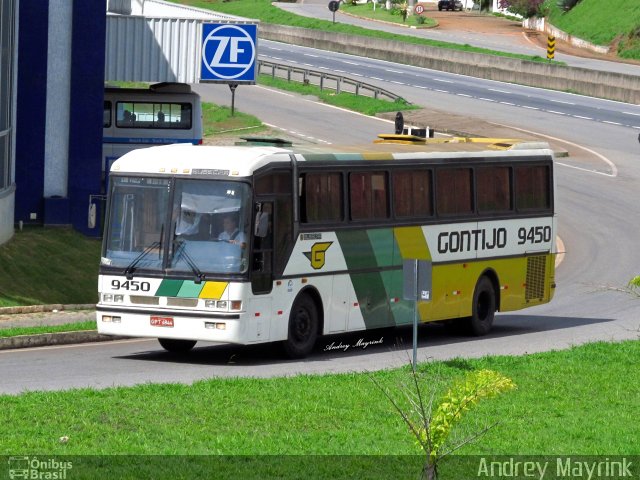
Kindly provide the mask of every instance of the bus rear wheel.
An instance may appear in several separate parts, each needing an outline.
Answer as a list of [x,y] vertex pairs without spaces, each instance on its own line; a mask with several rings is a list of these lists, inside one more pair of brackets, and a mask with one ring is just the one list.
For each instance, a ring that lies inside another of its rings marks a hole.
[[311,352],[315,344],[318,333],[318,314],[316,306],[314,302],[309,295],[302,294],[294,303],[290,314],[287,339],[283,343],[283,347],[286,355],[290,358],[304,358]]
[[492,327],[495,315],[496,307],[496,298],[495,289],[492,281],[487,276],[483,276],[479,279],[474,292],[472,308],[472,316],[467,319],[467,329],[470,334],[477,336],[482,336],[488,334]]
[[190,351],[195,345],[198,341],[174,339],[160,338],[158,340],[161,346],[167,351],[173,353],[186,353]]

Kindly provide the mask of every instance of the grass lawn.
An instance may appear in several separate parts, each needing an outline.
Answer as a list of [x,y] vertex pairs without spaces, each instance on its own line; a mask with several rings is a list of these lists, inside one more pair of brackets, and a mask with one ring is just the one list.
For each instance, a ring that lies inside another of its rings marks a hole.
[[400,10],[398,8],[389,10],[384,9],[384,3],[379,3],[375,10],[373,1],[365,4],[359,4],[341,3],[340,10],[346,13],[362,17],[394,23],[403,24],[420,28],[425,27],[432,27],[437,25],[437,21],[427,16],[413,15],[409,15],[404,21]]
[[335,94],[332,90],[326,89],[320,90],[319,86],[311,85],[304,85],[298,82],[289,82],[283,79],[277,78],[273,78],[268,75],[260,75],[258,80],[259,84],[283,90],[291,91],[303,95],[313,95],[323,102],[332,105],[369,115],[374,115],[378,113],[402,110],[409,110],[419,108],[404,101],[400,100],[394,102],[365,96],[359,96],[349,93],[345,93]]
[[14,237],[8,242],[0,247],[0,306],[48,304],[88,304],[97,302],[97,289],[98,267],[100,255],[100,241],[85,236],[68,228],[25,227],[23,231],[16,230]]
[[235,110],[232,117],[230,107],[220,106],[212,103],[202,102],[203,124],[203,131],[204,137],[212,136],[218,134],[238,131],[255,133],[265,129],[262,123],[257,117]]
[[599,45],[609,45],[618,34],[627,34],[636,29],[640,28],[640,2],[625,0],[581,0],[569,12],[564,12],[555,1],[547,1],[547,6],[549,10],[549,21],[555,26],[566,32]]
[[94,319],[90,321],[87,321],[63,324],[64,325],[50,325],[31,327],[22,327],[0,328],[0,338],[17,336],[22,335],[33,335],[47,333],[70,332],[79,331],[96,330],[96,323]]
[[[0,396],[0,424],[5,425],[0,446],[0,455],[117,455],[418,455],[420,451],[404,423],[367,374],[349,374],[262,379],[241,378],[202,380],[191,385],[165,384],[95,390],[86,389],[58,392],[36,392],[13,396]],[[636,364],[640,353],[640,340],[617,343],[594,343],[565,350],[516,357],[502,356],[422,364],[419,368],[423,390],[428,397],[432,387],[441,394],[449,383],[469,370],[489,368],[513,379],[518,388],[483,402],[466,414],[454,433],[459,439],[499,421],[483,438],[457,451],[462,455],[640,455],[640,424],[636,418],[640,403],[640,370]],[[409,367],[370,374],[402,402],[401,385],[410,381]],[[177,358],[167,355],[167,363]],[[60,437],[69,437],[61,444]]]

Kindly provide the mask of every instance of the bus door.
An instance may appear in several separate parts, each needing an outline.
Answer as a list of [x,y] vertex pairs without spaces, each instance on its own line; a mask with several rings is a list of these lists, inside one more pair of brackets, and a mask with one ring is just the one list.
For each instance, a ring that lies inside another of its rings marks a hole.
[[253,294],[266,294],[271,293],[273,284],[273,202],[256,202],[255,205],[253,250],[251,263],[252,267],[251,281]]

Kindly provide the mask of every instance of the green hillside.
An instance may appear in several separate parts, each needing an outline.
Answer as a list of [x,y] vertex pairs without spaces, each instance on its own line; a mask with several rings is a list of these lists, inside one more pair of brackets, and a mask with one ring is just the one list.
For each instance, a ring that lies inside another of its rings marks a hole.
[[631,58],[640,59],[640,0],[580,0],[575,7],[566,13],[557,6],[557,0],[546,0],[546,6],[549,12],[548,19],[551,24],[564,31],[595,44],[606,46],[618,41],[618,55],[624,58]]

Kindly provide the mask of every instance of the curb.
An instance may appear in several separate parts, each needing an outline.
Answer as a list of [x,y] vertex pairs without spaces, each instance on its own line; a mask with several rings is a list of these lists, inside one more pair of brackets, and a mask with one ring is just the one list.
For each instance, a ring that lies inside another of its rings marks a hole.
[[108,335],[103,335],[93,330],[88,331],[66,332],[14,336],[12,337],[0,338],[0,350],[19,349],[33,347],[74,344],[109,341],[117,340],[132,337],[116,337]]
[[18,314],[33,313],[50,312],[74,310],[91,310],[95,309],[96,304],[50,304],[48,305],[15,306],[13,307],[0,307],[0,315],[7,314]]
[[[450,135],[464,137],[473,137],[478,136],[467,132],[459,131],[454,129],[442,128],[442,129],[435,130],[440,133],[444,133]],[[553,152],[555,158],[565,158],[569,157],[569,151],[562,149],[553,149],[550,144],[549,147]],[[547,140],[546,143],[550,143]]]

